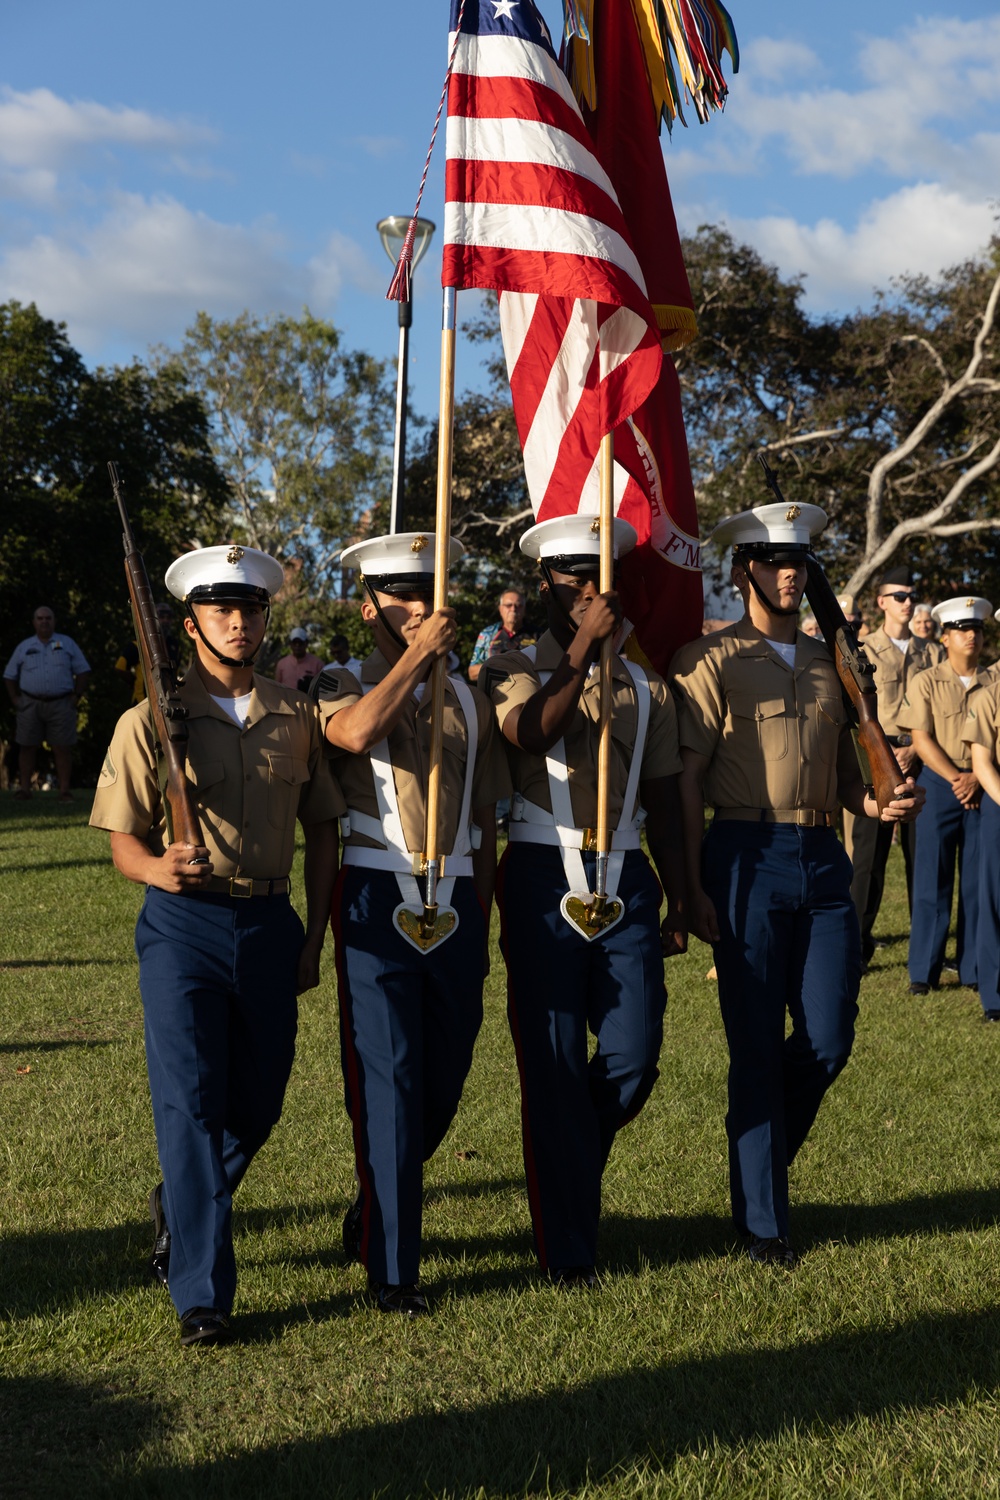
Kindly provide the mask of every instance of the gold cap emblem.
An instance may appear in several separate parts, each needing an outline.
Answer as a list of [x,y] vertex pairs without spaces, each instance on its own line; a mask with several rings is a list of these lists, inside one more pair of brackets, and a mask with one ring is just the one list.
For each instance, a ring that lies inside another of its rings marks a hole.
[[786,511],[786,521],[793,522],[798,519],[801,514],[801,508],[796,504],[791,504]]
[[596,535],[600,534],[600,521],[597,517],[592,523],[590,527],[591,534]]
[[234,545],[229,551],[226,558],[227,562],[234,565],[241,561],[244,556],[244,549],[238,545]]
[[965,602],[965,607],[970,610],[973,610],[975,607],[975,598],[967,598]]
[[429,545],[427,537],[422,534],[414,538],[410,547],[411,552],[415,553],[419,553],[425,549]]

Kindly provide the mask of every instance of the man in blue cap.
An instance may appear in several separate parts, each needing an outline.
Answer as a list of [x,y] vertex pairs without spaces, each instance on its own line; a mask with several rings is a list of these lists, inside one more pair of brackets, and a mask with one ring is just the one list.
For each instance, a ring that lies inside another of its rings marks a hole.
[[[136,930],[150,1089],[163,1182],[149,1197],[156,1232],[150,1271],[169,1290],[179,1315],[182,1346],[202,1346],[225,1341],[237,1282],[232,1233],[232,1194],[278,1119],[293,1060],[299,993],[317,985],[336,862],[336,820],[345,806],[327,765],[318,713],[307,697],[255,673],[272,596],[282,586],[283,572],[277,560],[252,548],[224,545],[186,553],[167,570],[166,586],[187,607],[183,626],[194,651],[194,664],[179,688],[190,726],[186,770],[202,832],[201,846],[173,841],[160,790],[160,757],[147,704],[136,705],[119,720],[98,784],[90,823],[110,831],[113,862],[126,877],[147,887]],[[297,817],[305,834],[306,930],[288,899]]]
[[[851,866],[834,827],[841,803],[862,821],[880,818],[873,794],[862,782],[840,684],[829,649],[796,629],[813,539],[827,522],[818,506],[773,503],[740,514],[719,525],[709,540],[732,551],[732,581],[744,598],[742,620],[679,649],[670,668],[678,701],[691,930],[714,947],[720,1003],[730,1054],[727,1127],[733,1219],[753,1262],[791,1269],[798,1260],[789,1242],[788,1169],[817,1115],[822,1098],[851,1055],[861,973],[860,931],[850,892]],[[880,815],[886,825],[915,818],[922,795],[907,779]],[[715,810],[709,830],[702,840],[706,802]]]

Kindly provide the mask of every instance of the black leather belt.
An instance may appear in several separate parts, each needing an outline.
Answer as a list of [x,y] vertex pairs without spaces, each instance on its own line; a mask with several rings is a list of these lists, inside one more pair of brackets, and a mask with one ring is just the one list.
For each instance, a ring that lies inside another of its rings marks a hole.
[[22,690],[22,696],[30,698],[36,701],[58,701],[73,696],[73,690],[64,693],[56,694],[44,694],[30,693]]
[[808,827],[833,827],[836,819],[835,813],[807,808],[782,809],[734,808],[717,808],[714,815],[716,819],[752,822],[791,824]]
[[900,748],[910,747],[912,744],[912,737],[908,734],[900,735],[886,735],[886,741],[891,747]]
[[222,894],[241,899],[286,894],[290,891],[291,883],[288,877],[268,879],[254,879],[242,876],[224,877],[212,876],[200,889],[211,894]]

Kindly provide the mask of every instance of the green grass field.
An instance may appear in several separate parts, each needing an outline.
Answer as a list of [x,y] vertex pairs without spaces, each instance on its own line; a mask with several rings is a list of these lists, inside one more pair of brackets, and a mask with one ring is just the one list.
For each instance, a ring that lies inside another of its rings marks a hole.
[[0,1493],[4,1496],[321,1497],[682,1496],[686,1497],[963,1496],[1000,1495],[1000,1089],[1000,1027],[982,1026],[977,996],[957,987],[918,1001],[907,995],[901,865],[895,853],[879,933],[894,939],[863,984],[857,1048],[793,1170],[793,1234],[804,1260],[795,1275],[765,1271],[732,1254],[723,1135],[725,1048],[704,946],[667,966],[670,997],[661,1079],[646,1111],[619,1138],[607,1174],[599,1291],[561,1294],[536,1278],[521,1173],[516,1072],[505,1023],[501,960],[495,953],[484,1027],[456,1126],[426,1173],[424,1279],[435,1315],[415,1324],[378,1314],[365,1301],[363,1271],[342,1261],[339,1224],[352,1191],[352,1160],[340,1081],[331,947],[322,988],[303,998],[299,1048],[283,1120],[240,1191],[236,1224],[240,1283],[232,1346],[182,1352],[170,1300],[143,1275],[150,1237],[145,1198],[157,1177],[131,931],[142,894],[112,871],[105,836],[87,829],[85,796],[70,810],[46,798],[0,804]]

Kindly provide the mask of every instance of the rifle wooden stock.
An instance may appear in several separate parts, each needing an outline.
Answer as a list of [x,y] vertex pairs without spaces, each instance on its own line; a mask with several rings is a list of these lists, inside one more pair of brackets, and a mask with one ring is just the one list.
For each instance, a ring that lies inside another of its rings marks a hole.
[[858,741],[870,768],[870,780],[879,812],[894,798],[896,787],[906,781],[878,718],[877,692],[874,680],[874,668],[859,641],[854,627],[849,624],[818,560],[810,555],[807,559],[807,581],[805,593],[831,655],[846,698],[855,716]]
[[152,723],[161,764],[160,781],[166,816],[168,841],[203,845],[202,831],[185,771],[186,749],[188,738],[187,710],[180,699],[175,673],[167,642],[157,617],[155,603],[144,559],[137,546],[125,505],[115,463],[108,463],[114,495],[122,519],[126,578]]

